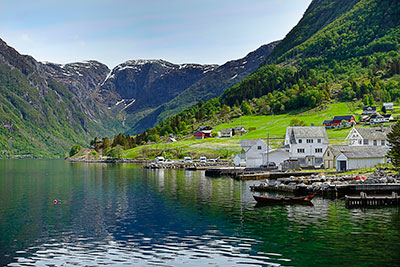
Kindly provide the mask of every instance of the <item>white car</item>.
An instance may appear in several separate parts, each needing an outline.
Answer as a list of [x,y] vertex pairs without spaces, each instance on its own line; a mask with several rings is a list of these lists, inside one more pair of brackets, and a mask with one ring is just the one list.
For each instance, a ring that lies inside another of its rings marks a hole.
[[193,161],[191,157],[184,157],[184,163],[192,163]]
[[200,163],[206,163],[207,162],[207,158],[205,157],[200,157]]
[[165,162],[165,158],[163,157],[156,157],[155,162],[156,163],[164,163]]

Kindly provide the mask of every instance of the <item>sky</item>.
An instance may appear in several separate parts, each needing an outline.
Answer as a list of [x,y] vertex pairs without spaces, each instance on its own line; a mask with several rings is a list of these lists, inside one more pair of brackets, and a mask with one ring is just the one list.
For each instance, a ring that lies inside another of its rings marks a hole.
[[98,60],[111,68],[125,61],[135,59],[162,59],[176,63],[222,64],[227,61],[240,58],[264,44],[281,39],[296,25],[312,0],[108,0],[0,0],[0,38],[21,53],[33,56],[36,60],[63,64],[87,60]]

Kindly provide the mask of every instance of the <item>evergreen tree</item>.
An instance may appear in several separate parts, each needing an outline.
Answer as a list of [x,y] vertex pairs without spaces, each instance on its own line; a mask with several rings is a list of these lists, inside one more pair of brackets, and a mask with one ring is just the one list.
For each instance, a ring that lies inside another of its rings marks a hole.
[[400,167],[400,122],[398,122],[392,129],[390,133],[388,135],[388,140],[390,144],[391,148],[390,152],[388,153],[392,160],[393,165],[397,167]]

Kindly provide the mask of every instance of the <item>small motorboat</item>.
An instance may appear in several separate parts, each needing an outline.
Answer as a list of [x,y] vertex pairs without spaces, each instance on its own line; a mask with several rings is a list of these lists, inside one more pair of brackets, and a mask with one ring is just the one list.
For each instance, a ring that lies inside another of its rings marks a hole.
[[254,199],[259,203],[266,203],[270,204],[275,203],[310,203],[314,196],[314,195],[303,196],[297,197],[275,197],[259,196],[253,195]]

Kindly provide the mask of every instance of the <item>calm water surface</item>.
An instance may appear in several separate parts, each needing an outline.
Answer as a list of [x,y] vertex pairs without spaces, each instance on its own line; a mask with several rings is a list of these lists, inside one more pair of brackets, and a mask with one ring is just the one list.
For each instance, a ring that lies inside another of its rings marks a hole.
[[[337,202],[317,198],[313,200],[315,206],[289,205],[256,207],[248,186],[257,182],[241,182],[226,178],[213,179],[205,177],[204,172],[197,172],[177,170],[146,170],[131,164],[116,165],[73,163],[62,160],[0,160],[0,265],[19,266],[96,266],[101,265],[126,266],[234,266],[238,265],[263,266],[397,266],[400,262],[400,208],[362,209],[346,209],[342,200]],[[59,200],[58,204],[52,203],[55,199]]]

